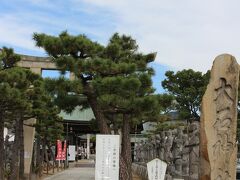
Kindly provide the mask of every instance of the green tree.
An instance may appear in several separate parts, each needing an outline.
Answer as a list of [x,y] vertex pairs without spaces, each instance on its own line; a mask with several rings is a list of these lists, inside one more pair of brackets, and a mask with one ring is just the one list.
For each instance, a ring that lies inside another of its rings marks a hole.
[[[36,164],[35,171],[40,177],[42,174],[42,169],[44,157],[46,157],[47,162],[47,166],[49,164],[48,153],[46,147],[47,147],[51,154],[52,159],[55,160],[54,154],[51,150],[51,146],[55,145],[57,139],[62,139],[63,131],[63,119],[57,115],[60,113],[60,109],[57,107],[53,101],[52,97],[47,93],[46,93],[45,89],[41,87],[38,91],[35,91],[33,95],[37,98],[36,105],[37,103],[38,108],[36,108],[34,113],[37,120],[37,122],[35,126],[36,128],[36,144],[37,148],[36,157]],[[42,150],[40,153],[40,146],[42,146]],[[43,82],[43,83],[45,87],[45,82]],[[41,96],[38,95],[41,94]]]
[[44,89],[43,79],[29,70],[24,68],[16,67],[16,62],[20,61],[20,56],[16,55],[12,49],[3,48],[0,55],[1,59],[0,82],[0,93],[5,95],[0,98],[1,109],[0,107],[0,150],[1,148],[0,161],[1,170],[0,173],[1,179],[3,179],[4,169],[4,147],[3,130],[5,125],[7,124],[8,128],[12,128],[12,130],[15,134],[14,144],[12,147],[12,153],[10,167],[10,174],[9,179],[12,180],[18,178],[23,179],[24,171],[24,143],[23,131],[24,121],[31,118],[37,118],[38,121],[41,120],[45,122],[45,128],[48,128],[48,132],[45,137],[57,136],[61,133],[61,129],[56,120],[61,120],[57,115],[59,112],[55,106],[51,101],[50,97]]
[[97,96],[95,91],[91,85],[91,80],[94,78],[96,70],[92,69],[92,63],[100,63],[95,66],[103,64],[98,58],[103,52],[103,46],[95,42],[93,42],[84,35],[74,36],[69,35],[67,32],[63,32],[57,37],[51,36],[44,34],[39,34],[35,33],[33,37],[38,47],[43,47],[53,60],[56,64],[63,72],[67,70],[73,72],[76,78],[81,82],[82,88],[82,93],[86,96],[96,118],[101,132],[105,134],[109,133],[109,129],[106,122],[103,114],[97,101],[96,102]]
[[[14,179],[18,177],[17,171],[18,167],[19,157],[19,153],[21,153],[20,164],[23,165],[23,157],[24,153],[23,144],[23,122],[30,114],[32,109],[32,105],[29,99],[28,94],[28,89],[30,88],[31,82],[30,84],[31,74],[28,70],[23,69],[16,67],[10,68],[4,70],[0,72],[0,80],[2,88],[9,87],[5,94],[8,95],[7,93],[16,93],[14,94],[9,94],[7,101],[5,103],[5,111],[1,113],[5,114],[5,117],[3,121],[3,128],[5,123],[11,123],[14,133],[15,131],[15,136],[14,145],[12,150],[11,165],[10,164],[11,172],[10,179]],[[23,171],[22,173],[21,175],[23,175]]]
[[132,69],[127,71],[120,71],[113,73],[105,73],[104,76],[100,74],[93,80],[92,84],[98,95],[98,101],[102,110],[107,118],[114,117],[113,120],[110,120],[112,124],[115,124],[115,120],[119,120],[119,126],[122,130],[122,145],[121,156],[125,164],[121,165],[121,168],[127,168],[125,169],[120,169],[120,174],[122,179],[132,179],[131,162],[131,153],[130,130],[134,120],[143,120],[147,114],[153,114],[157,106],[157,102],[156,98],[153,94],[154,90],[152,86],[151,77],[153,73],[153,69],[149,68],[147,64],[155,59],[155,54],[144,55],[137,53],[138,48],[135,41],[130,36],[119,36],[118,34],[114,34],[106,48],[104,54],[104,59],[108,59],[111,63],[115,63],[115,66],[122,66],[123,63],[126,66],[131,66]]
[[0,99],[0,153],[1,151],[0,158],[0,179],[4,179],[5,168],[4,165],[5,160],[4,155],[5,155],[4,144],[4,124],[8,113],[16,103],[19,97],[19,91],[15,87],[11,87],[8,82],[9,81],[5,81],[9,76],[6,72],[8,68],[13,68],[20,59],[20,57],[14,54],[13,49],[12,49],[4,47],[0,50],[0,78],[0,92],[2,95]]
[[165,74],[166,78],[162,83],[163,88],[167,90],[170,94],[174,96],[178,104],[176,107],[180,114],[180,117],[186,119],[195,119],[199,120],[199,116],[200,108],[202,97],[205,92],[207,84],[208,84],[210,74],[208,71],[205,75],[200,72],[189,69],[187,70],[185,70],[179,71],[175,73],[172,71],[167,71]]
[[[126,180],[131,179],[131,175],[129,175],[129,169],[131,165],[129,162],[124,167],[124,161],[131,159],[131,155],[129,158],[129,147],[130,143],[129,136],[129,124],[131,119],[138,114],[138,119],[139,118],[141,110],[150,108],[153,102],[154,105],[154,98],[144,96],[151,95],[154,91],[151,85],[151,75],[153,74],[153,70],[147,66],[149,62],[153,61],[155,57],[155,53],[152,53],[145,55],[138,52],[138,47],[135,40],[128,36],[115,34],[111,38],[107,46],[102,46],[95,42],[93,42],[84,35],[74,36],[69,35],[67,32],[63,32],[57,37],[51,36],[44,34],[34,34],[34,39],[38,47],[43,47],[57,65],[63,71],[67,70],[73,72],[76,78],[81,84],[81,91],[80,93],[86,96],[89,104],[93,111],[101,133],[105,134],[110,132],[109,124],[111,123],[112,114],[116,115],[112,120],[112,122],[120,118],[123,125],[122,129],[124,133],[123,144],[127,146],[125,155],[120,157],[120,178]],[[127,170],[122,168],[127,166]]]

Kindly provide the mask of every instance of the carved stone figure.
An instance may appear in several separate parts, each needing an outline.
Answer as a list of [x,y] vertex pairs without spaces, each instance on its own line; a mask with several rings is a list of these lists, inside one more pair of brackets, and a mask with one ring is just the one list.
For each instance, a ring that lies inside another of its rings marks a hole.
[[213,66],[211,72],[211,77],[207,89],[205,93],[202,101],[201,124],[201,145],[200,149],[201,157],[201,172],[200,179],[208,178],[213,179],[226,180],[235,179],[236,173],[236,164],[235,164],[237,156],[236,134],[237,120],[237,107],[239,72],[239,66],[234,57],[228,54],[224,54],[217,57],[214,61]]
[[172,150],[173,157],[173,161],[175,165],[175,174],[177,175],[181,175],[182,173],[182,162],[183,164],[182,158],[183,142],[184,144],[183,139],[183,134],[182,129],[178,128],[177,130],[176,128],[176,135],[173,141],[173,149],[172,147],[173,151]]
[[165,180],[173,180],[172,176],[170,174],[166,174],[165,176]]
[[198,180],[199,174],[199,165],[200,161],[199,156],[199,123],[197,122],[192,122],[189,129],[190,133],[189,144],[189,164],[190,162],[189,169],[189,173],[192,180]]
[[160,140],[160,149],[159,156],[161,160],[165,161],[165,148],[164,150],[165,144],[165,132],[162,131],[160,134],[161,139]]
[[152,160],[153,150],[153,145],[152,138],[150,138],[150,139],[147,143],[148,148],[148,152],[147,161],[151,161]]
[[178,128],[177,131],[176,135],[173,141],[173,157],[174,159],[178,159],[181,158],[183,146],[184,141],[183,143],[183,135],[184,137],[182,130],[183,129]]
[[165,141],[165,145],[164,143],[165,147],[164,146],[165,154],[165,158],[164,158],[166,162],[171,162],[172,160],[172,151],[171,151],[173,143],[173,138],[172,133],[171,131],[167,131],[166,134]]
[[156,135],[152,136],[152,143],[153,147],[151,160],[155,158],[156,158],[157,154],[157,152],[156,148],[157,150],[156,145],[157,147],[156,140],[156,136],[154,136]]
[[175,167],[173,163],[174,162],[169,162],[167,168],[167,174],[172,175],[170,176],[174,176],[175,172]]
[[182,169],[183,161],[180,157],[178,160],[177,158],[174,162],[174,170],[173,175],[177,176],[178,177],[182,176]]
[[136,162],[140,162],[141,156],[141,150],[140,143],[138,142],[136,142],[135,151],[135,160]]
[[156,136],[156,148],[155,146],[156,150],[155,149],[156,153],[156,157],[159,158],[160,158],[160,151],[161,143],[160,145],[161,141],[161,137],[158,133]]
[[189,144],[188,135],[184,134],[183,138],[184,146],[182,152],[182,175],[184,176],[188,176],[189,174]]
[[139,144],[139,147],[140,151],[139,149],[140,153],[140,162],[144,162],[144,143],[142,139]]
[[142,162],[147,162],[148,146],[145,141],[142,145],[143,147],[143,154],[142,158],[143,156],[142,160],[143,158]]

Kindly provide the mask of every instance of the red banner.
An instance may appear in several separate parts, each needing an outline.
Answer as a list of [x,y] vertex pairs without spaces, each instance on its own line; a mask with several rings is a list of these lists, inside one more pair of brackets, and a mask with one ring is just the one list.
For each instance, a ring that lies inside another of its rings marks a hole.
[[57,140],[57,153],[56,160],[62,160],[62,142],[59,140]]
[[66,144],[66,139],[64,142],[64,147],[62,153],[62,160],[66,160],[66,149],[67,145]]

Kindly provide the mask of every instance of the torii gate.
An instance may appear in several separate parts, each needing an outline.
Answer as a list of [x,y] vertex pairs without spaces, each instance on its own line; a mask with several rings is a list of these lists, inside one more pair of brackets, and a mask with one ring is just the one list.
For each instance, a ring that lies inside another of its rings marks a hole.
[[[33,145],[35,134],[35,128],[31,126],[34,125],[36,123],[36,119],[32,118],[30,119],[25,121],[24,124],[24,168],[24,175],[28,180],[31,172],[31,166],[33,150]],[[33,72],[40,75],[42,74],[42,70],[58,70],[56,66],[51,60],[49,57],[39,57],[23,55],[19,55],[21,56],[21,61],[17,63],[17,66],[30,69]],[[74,77],[73,73],[70,73],[70,80],[74,79]]]

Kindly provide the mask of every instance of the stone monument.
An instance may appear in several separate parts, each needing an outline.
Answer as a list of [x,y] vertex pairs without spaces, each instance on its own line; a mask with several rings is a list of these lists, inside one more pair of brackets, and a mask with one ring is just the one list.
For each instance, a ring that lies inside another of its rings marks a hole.
[[239,66],[234,57],[228,54],[224,54],[217,57],[214,61],[211,73],[211,78],[208,86],[202,101],[201,123],[200,140],[200,159],[201,163],[200,170],[200,180],[232,180],[236,179],[236,168],[237,148],[236,139],[237,117],[237,104],[238,92],[239,70]]
[[167,166],[167,163],[164,162],[157,158],[155,158],[155,159],[147,163],[148,179],[151,180],[164,180]]

